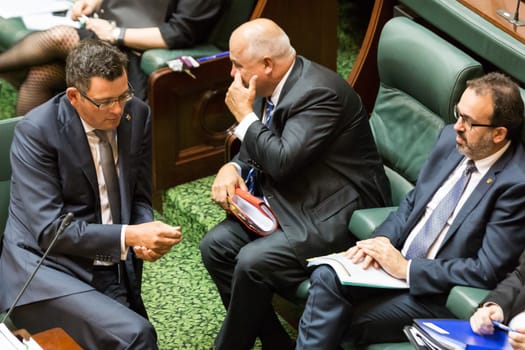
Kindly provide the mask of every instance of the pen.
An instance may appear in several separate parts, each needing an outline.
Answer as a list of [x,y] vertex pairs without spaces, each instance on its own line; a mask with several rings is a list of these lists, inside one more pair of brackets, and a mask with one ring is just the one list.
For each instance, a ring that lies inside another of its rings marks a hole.
[[509,332],[517,332],[514,329],[497,321],[492,321],[492,324],[497,328],[504,331]]
[[227,56],[229,55],[229,51],[225,51],[214,55],[197,58],[197,61],[201,63],[204,62],[218,58]]

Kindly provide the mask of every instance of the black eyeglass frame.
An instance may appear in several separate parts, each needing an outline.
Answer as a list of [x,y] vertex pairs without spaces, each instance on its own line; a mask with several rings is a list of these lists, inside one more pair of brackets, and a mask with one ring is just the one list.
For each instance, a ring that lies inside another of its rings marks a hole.
[[470,126],[470,130],[473,127],[488,127],[493,128],[500,127],[497,125],[492,124],[472,123],[470,117],[462,115],[458,110],[457,103],[454,107],[453,115],[456,121],[457,121],[460,117],[465,124],[465,125]]
[[130,101],[134,96],[135,91],[130,83],[128,81],[128,90],[121,95],[115,98],[105,102],[97,102],[92,99],[79,89],[77,89],[82,97],[83,97],[100,110],[108,109],[112,107],[117,103],[121,104]]

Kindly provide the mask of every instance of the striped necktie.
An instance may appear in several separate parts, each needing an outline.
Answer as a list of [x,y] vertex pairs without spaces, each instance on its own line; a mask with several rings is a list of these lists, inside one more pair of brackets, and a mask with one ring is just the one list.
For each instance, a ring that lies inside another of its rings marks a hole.
[[406,254],[406,259],[421,258],[426,256],[429,248],[443,229],[447,221],[452,214],[458,203],[470,179],[472,173],[477,170],[473,161],[468,159],[464,173],[462,175],[450,190],[443,198],[436,207],[428,219],[424,224],[420,231],[414,238],[408,248]]
[[101,164],[108,197],[113,224],[120,223],[121,217],[121,208],[118,176],[116,171],[112,148],[108,138],[106,132],[102,130],[94,130],[94,132],[98,137],[100,141],[99,148],[101,160]]

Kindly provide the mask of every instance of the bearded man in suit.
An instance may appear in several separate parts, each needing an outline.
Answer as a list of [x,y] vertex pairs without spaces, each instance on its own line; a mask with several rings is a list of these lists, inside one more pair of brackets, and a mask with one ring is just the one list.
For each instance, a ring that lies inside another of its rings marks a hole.
[[[420,171],[415,188],[407,195],[400,205],[375,231],[370,239],[359,241],[344,254],[355,263],[363,262],[364,268],[381,268],[391,275],[408,283],[409,289],[393,290],[342,285],[333,269],[322,265],[312,273],[308,299],[300,323],[296,349],[337,349],[343,340],[351,339],[358,343],[375,343],[407,340],[401,329],[415,318],[454,318],[446,306],[448,293],[454,284],[493,289],[518,263],[518,259],[525,246],[525,195],[525,150],[520,139],[523,120],[524,106],[518,85],[501,73],[493,72],[469,81],[454,111],[456,123],[443,128],[429,157]],[[458,191],[456,185],[468,177],[465,185]],[[450,193],[457,199],[452,206]]]
[[390,194],[387,178],[368,123],[368,117],[360,98],[346,81],[332,71],[296,54],[285,32],[275,23],[267,19],[256,19],[240,26],[231,34],[230,43],[231,74],[234,79],[226,95],[226,104],[239,123],[234,132],[242,142],[240,150],[233,160],[220,169],[212,186],[212,199],[228,210],[228,198],[234,195],[236,188],[251,189],[255,195],[263,198],[276,214],[280,227],[271,235],[260,237],[230,217],[213,228],[204,238],[200,245],[203,261],[218,289],[227,313],[215,342],[215,349],[251,349],[257,337],[261,339],[263,349],[293,349],[293,342],[280,324],[271,304],[273,293],[290,291],[308,277],[305,258],[347,248],[354,240],[346,228],[354,209],[388,205]]
[[12,314],[13,323],[34,333],[53,327],[61,327],[85,349],[157,349],[155,330],[148,320],[140,292],[143,260],[156,261],[182,239],[180,228],[153,221],[151,202],[151,139],[149,106],[135,97],[126,73],[127,57],[116,48],[99,40],[87,40],[80,43],[67,58],[67,90],[31,111],[17,125],[11,150],[12,178],[9,217],[6,225],[0,264],[0,310],[7,310],[55,237],[58,228],[68,212],[74,216],[72,222],[59,237]]

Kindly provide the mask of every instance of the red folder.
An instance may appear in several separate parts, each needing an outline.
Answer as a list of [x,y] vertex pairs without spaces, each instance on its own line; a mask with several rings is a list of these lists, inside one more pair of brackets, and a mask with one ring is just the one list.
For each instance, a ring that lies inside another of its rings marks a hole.
[[261,236],[266,236],[274,232],[278,227],[278,220],[275,214],[265,201],[258,197],[254,196],[248,192],[237,188],[234,196],[230,197],[229,200],[230,207],[229,208],[230,212],[242,223],[250,230]]

